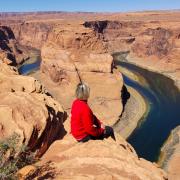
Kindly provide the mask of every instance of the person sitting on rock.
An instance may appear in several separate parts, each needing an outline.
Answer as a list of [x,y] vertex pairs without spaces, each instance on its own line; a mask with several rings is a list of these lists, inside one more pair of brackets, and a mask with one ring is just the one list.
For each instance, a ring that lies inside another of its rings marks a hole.
[[78,99],[75,99],[72,105],[71,112],[71,133],[75,139],[79,142],[85,142],[91,139],[95,140],[98,139],[102,139],[106,138],[110,136],[115,140],[114,133],[112,128],[108,126],[106,126],[94,115],[87,102],[90,94],[90,89],[87,85],[83,83],[79,83],[77,86],[76,91],[76,98]]

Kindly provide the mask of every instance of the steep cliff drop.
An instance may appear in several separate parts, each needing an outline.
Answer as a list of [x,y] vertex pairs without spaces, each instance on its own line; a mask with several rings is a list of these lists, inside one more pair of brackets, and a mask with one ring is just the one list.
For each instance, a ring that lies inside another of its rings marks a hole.
[[[129,17],[126,18],[123,16],[118,15],[110,20],[106,21],[87,21],[84,25],[86,27],[94,29],[97,33],[102,35],[105,45],[106,43],[109,51],[115,53],[121,52],[121,58],[126,61],[141,67],[145,69],[163,74],[173,79],[172,87],[176,86],[175,89],[180,88],[180,74],[179,51],[179,32],[180,26],[178,18],[180,14],[175,12],[171,14],[166,12],[167,13],[160,13],[156,12],[156,18],[150,13],[135,13],[125,14]],[[171,161],[171,167],[173,163],[174,170],[171,168],[169,168],[169,173],[176,174],[176,178],[178,178],[178,168],[177,161]],[[172,113],[172,117],[169,117],[169,121],[173,120],[177,126],[179,124],[178,120],[179,114],[179,112]],[[169,133],[175,126],[172,125],[173,123],[166,128],[171,127],[168,132]],[[169,155],[173,157],[173,152],[170,148],[168,151],[172,155]],[[169,90],[173,92],[173,88],[170,87],[166,94],[169,94]],[[174,94],[170,92],[172,100],[174,99]],[[141,141],[143,135],[140,134],[139,145]],[[166,164],[168,164],[170,158],[167,157]],[[176,160],[179,157],[176,152]],[[164,123],[160,124],[160,128],[162,128],[163,124]],[[173,108],[179,107],[179,104]],[[159,84],[159,80],[155,83]],[[165,112],[167,112],[169,108],[166,109]],[[178,99],[176,103],[174,104],[178,104]],[[166,139],[168,134],[166,133]],[[170,109],[173,107],[171,105]],[[135,145],[137,143],[134,141]],[[178,90],[175,92],[178,93]],[[173,179],[173,176],[170,177]],[[140,146],[145,147],[141,145]]]
[[[41,70],[44,73],[40,73],[39,78],[48,86],[47,78],[49,78],[55,83],[58,88],[58,92],[52,91],[52,85],[50,91],[58,97],[60,96],[59,100],[67,103],[62,103],[70,106],[72,101],[75,88],[76,85],[79,81],[75,68],[77,67],[82,80],[89,83],[91,88],[91,96],[90,103],[92,107],[98,115],[106,124],[113,125],[117,120],[122,110],[122,106],[120,98],[120,94],[122,87],[122,78],[113,67],[113,61],[111,56],[107,54],[104,46],[96,36],[92,30],[84,28],[81,24],[74,27],[73,23],[69,28],[69,24],[62,28],[66,31],[62,31],[61,26],[53,30],[48,40],[44,45],[41,52],[42,59]],[[73,140],[71,136],[66,136],[63,141],[56,141],[47,152],[39,163],[40,166],[46,163],[50,160],[54,162],[54,165],[57,172],[57,178],[66,178],[70,179],[87,177],[104,178],[108,174],[108,179],[114,178],[118,179],[124,177],[131,179],[134,176],[141,179],[146,178],[151,178],[146,169],[141,169],[147,174],[142,176],[134,171],[137,168],[129,167],[129,172],[123,170],[121,165],[121,159],[118,163],[116,159],[112,168],[109,163],[117,158],[115,154],[115,148],[117,151],[117,155],[121,155],[121,149],[117,150],[119,145],[123,147],[122,151],[130,149],[129,159],[131,155],[135,158],[132,147],[125,142],[120,136],[116,135],[117,142],[113,142],[113,140],[95,141],[89,142],[83,145],[79,144]],[[165,174],[162,174],[159,178],[156,174],[152,179],[165,178]],[[65,123],[66,130],[69,129],[69,119]],[[114,146],[113,157],[111,154],[111,149],[107,146]],[[140,161],[146,168],[146,160]],[[123,163],[129,163],[124,159],[128,159],[128,155],[124,158]],[[65,92],[68,93],[65,97],[61,97]],[[67,102],[67,96],[71,95],[70,99]],[[64,92],[60,92],[62,88]],[[100,153],[98,149],[102,149]],[[88,148],[91,151],[87,151]],[[100,51],[104,53],[99,53]]]
[[171,179],[179,179],[180,175],[180,165],[179,167],[180,161],[180,142],[180,126],[177,126],[176,128],[172,130],[170,135],[167,140],[163,146],[161,150],[162,151],[161,155],[159,159],[159,164],[168,172],[170,180]]
[[[4,85],[1,84],[3,92],[0,93],[1,99],[0,101],[1,105],[0,111],[1,123],[1,139],[2,139],[10,135],[15,131],[21,135],[21,142],[25,142],[33,151],[37,151],[38,156],[41,156],[47,149],[50,146],[49,150],[44,154],[40,161],[34,166],[29,166],[25,167],[18,172],[18,178],[31,178],[37,177],[42,178],[48,176],[55,179],[62,179],[66,178],[70,179],[81,178],[96,178],[119,179],[123,178],[130,179],[134,178],[141,179],[166,179],[166,175],[164,171],[159,168],[155,165],[143,159],[139,159],[131,146],[122,138],[118,135],[116,135],[116,142],[110,139],[102,141],[93,141],[83,144],[75,142],[71,135],[64,136],[68,130],[67,125],[62,126],[65,117],[62,108],[59,103],[43,93],[47,93],[42,86],[35,79],[18,75],[15,71],[5,64],[1,63],[1,72],[11,78],[11,81],[5,81]],[[45,165],[50,161],[53,163],[49,166],[51,167]],[[52,145],[50,144],[56,139],[58,139]],[[8,125],[12,123],[12,127]]]
[[[1,96],[0,105],[0,139],[1,141],[12,136],[15,133],[19,135],[18,149],[23,145],[29,148],[28,149],[35,153],[38,158],[43,155],[54,140],[63,138],[66,133],[64,128],[63,123],[66,118],[65,113],[63,109],[59,103],[52,98],[41,83],[35,79],[31,77],[27,77],[19,75],[17,69],[14,65],[18,65],[22,60],[24,56],[24,52],[22,52],[17,48],[28,50],[22,46],[18,45],[16,41],[13,33],[9,27],[4,27],[4,25],[1,29],[1,35],[0,44],[2,45],[0,53],[4,58],[0,58],[0,98]],[[13,59],[5,60],[9,57],[3,55],[8,55],[8,52],[12,54]],[[3,177],[4,170],[0,176]],[[7,155],[6,158],[12,158]],[[3,49],[4,46],[8,49]],[[19,59],[17,58],[22,57]]]
[[[73,63],[76,63],[81,75],[91,86],[95,87],[92,91],[92,107],[96,105],[97,114],[109,124],[113,124],[121,112],[122,110],[121,98],[119,93],[123,86],[122,78],[113,68],[113,64],[112,57],[107,54],[109,52],[114,52],[116,45],[118,52],[123,47],[122,49],[127,51],[131,50],[129,47],[133,46],[137,37],[134,36],[137,34],[129,34],[130,38],[126,38],[126,34],[121,38],[123,33],[117,31],[127,28],[123,31],[134,31],[138,33],[139,29],[137,27],[142,27],[147,28],[148,23],[144,24],[140,22],[133,22],[129,23],[123,22],[121,26],[118,22],[112,23],[115,25],[109,25],[111,30],[105,29],[104,31],[105,26],[97,32],[94,28],[84,27],[84,22],[78,23],[80,22],[67,23],[63,26],[64,22],[59,19],[57,27],[52,27],[52,35],[48,34],[43,43],[38,46],[42,48],[42,52],[43,62],[41,67],[42,73],[36,76],[48,87],[50,85],[53,91],[54,97],[57,97],[58,101],[62,103],[66,110],[68,111],[72,100],[73,89],[74,89],[72,85],[78,82],[77,74],[74,69]],[[133,149],[127,142],[117,135],[117,142],[114,142],[109,139],[104,141],[91,142],[91,141],[86,144],[77,144],[70,136],[66,136],[61,140],[56,141],[49,149],[43,157],[41,162],[38,162],[40,166],[51,159],[54,162],[57,173],[53,176],[64,178],[75,178],[93,177],[97,178],[106,177],[110,179],[116,178],[119,179],[125,178],[130,179],[134,178],[141,179],[166,179],[167,177],[165,173],[150,162],[138,158]],[[107,31],[114,31],[119,33],[119,39],[117,36],[111,37],[112,33],[106,34],[109,36],[109,40],[102,35]],[[64,124],[66,131],[68,131],[68,120],[66,120]],[[97,112],[102,112],[101,106],[103,107],[103,111],[108,113],[105,115]],[[119,42],[126,43],[122,46],[118,45]],[[79,166],[85,165],[84,170]],[[57,151],[56,156],[51,154]],[[110,112],[110,108],[112,108],[114,112]],[[103,152],[99,155],[99,149]],[[29,24],[23,23],[25,27]],[[19,38],[24,37],[20,34]],[[101,92],[102,88],[105,93]],[[29,42],[32,46],[36,46]],[[85,51],[82,54],[81,50]],[[28,34],[27,38],[31,36]],[[93,62],[92,64],[89,59]]]

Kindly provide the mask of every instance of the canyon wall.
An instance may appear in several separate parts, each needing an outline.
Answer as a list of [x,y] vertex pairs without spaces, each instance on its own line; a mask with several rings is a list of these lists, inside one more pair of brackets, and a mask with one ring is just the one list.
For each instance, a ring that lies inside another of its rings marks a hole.
[[[36,172],[31,176],[25,167],[18,172],[19,178],[34,178],[38,176],[42,178],[47,177],[49,170],[54,169],[53,174],[51,174],[54,179],[65,178],[71,179],[88,178],[97,178],[116,179],[123,178],[130,179],[134,178],[139,179],[155,179],[160,180],[167,179],[166,173],[155,165],[143,159],[138,158],[133,148],[122,138],[116,134],[116,142],[111,139],[100,141],[90,141],[84,144],[77,143],[69,133],[69,125],[70,121],[66,119],[66,115],[62,107],[59,102],[53,99],[41,83],[32,77],[23,76],[19,75],[16,68],[8,65],[4,61],[0,60],[0,109],[0,140],[4,139],[15,133],[20,134],[20,145],[24,144],[28,146],[31,151],[35,151],[37,156],[42,156],[41,160],[34,166],[34,169],[39,168],[50,161],[54,162],[52,167],[43,169],[41,172]],[[94,51],[87,52],[84,56],[79,56],[87,61],[87,65],[79,59],[79,62],[70,63],[76,54],[76,49],[67,49],[67,55],[69,62],[62,62],[67,58],[62,59],[58,57],[63,57],[64,51],[60,45],[59,53],[47,54],[52,51],[41,51],[47,55],[47,60],[44,56],[45,67],[50,68],[55,66],[58,72],[61,68],[68,73],[71,72],[77,75],[74,78],[78,81],[77,73],[74,69],[76,65],[80,70],[80,76],[83,81],[87,79],[88,83],[93,83],[96,88],[93,93],[98,94],[101,102],[98,106],[103,106],[107,108],[109,101],[112,106],[111,99],[103,100],[106,98],[112,98],[112,95],[119,98],[112,101],[117,101],[116,107],[121,104],[118,90],[122,89],[122,80],[120,75],[116,75],[112,68],[112,57],[105,53],[98,53],[94,47]],[[70,88],[67,84],[72,84],[70,77],[72,75],[67,74],[67,77],[58,79],[50,76],[51,80],[56,83],[63,84]],[[97,63],[95,70],[88,61],[90,58]],[[106,97],[102,98],[103,92],[99,92],[103,89],[106,93]],[[70,59],[69,58],[69,53],[73,53]],[[50,47],[45,45],[45,50]],[[49,66],[52,62],[54,64]],[[102,67],[99,65],[103,63]]]
[[1,96],[0,105],[0,140],[8,138],[15,133],[19,135],[20,139],[19,146],[23,144],[29,147],[29,149],[36,152],[37,156],[41,156],[48,148],[53,141],[62,134],[65,133],[65,129],[63,132],[63,122],[65,118],[63,108],[53,99],[47,95],[48,93],[41,83],[35,79],[31,77],[20,76],[16,67],[14,67],[22,63],[27,59],[31,49],[27,47],[20,44],[17,40],[11,28],[6,26],[0,26],[0,98]]
[[[41,49],[42,56],[41,73],[35,76],[42,81],[45,86],[52,92],[54,97],[63,105],[64,109],[69,112],[74,95],[74,90],[76,85],[81,80],[89,84],[91,88],[91,95],[90,104],[95,113],[107,124],[113,125],[117,120],[123,109],[121,101],[121,92],[123,85],[122,76],[116,71],[112,57],[107,53],[123,52],[127,55],[126,59],[129,61],[145,67],[165,74],[176,80],[178,85],[180,77],[179,52],[179,34],[180,26],[178,18],[164,18],[158,19],[159,15],[150,15],[148,20],[147,14],[139,14],[122,15],[114,14],[109,16],[97,16],[95,21],[91,19],[83,21],[79,16],[78,21],[70,20],[66,22],[59,19],[55,20],[45,19],[37,20],[35,16],[29,19],[15,23],[11,21],[10,26],[13,30],[16,37],[13,41],[17,41],[24,45]],[[18,130],[22,135],[22,139],[33,140],[33,147],[42,147],[40,155],[44,153],[53,140],[47,140],[50,136],[46,137],[44,129],[52,129],[47,122],[52,122],[53,120],[62,126],[61,128],[63,133],[62,123],[63,115],[63,111],[58,104],[59,109],[54,105],[54,101],[43,92],[42,91],[41,85],[24,84],[25,81],[35,82],[34,79],[24,79],[17,74],[13,74],[12,78],[4,74],[10,71],[7,67],[2,70],[3,85],[2,104],[9,108],[1,110],[8,113],[10,118],[15,123],[19,120],[14,120],[11,114],[12,108],[16,115],[22,105],[22,102],[26,102],[27,106],[17,117],[20,117],[22,123],[31,121],[35,114],[34,110],[29,114],[33,117],[26,119],[26,110],[29,110],[31,106],[37,106],[41,104],[43,110],[39,109],[38,113],[41,118],[34,122],[30,130],[26,130],[25,125],[19,128],[16,124],[17,129],[25,129],[22,131]],[[113,171],[115,174],[121,172],[120,176],[114,175],[108,178],[121,177],[123,173],[125,177],[131,179],[132,175],[136,175],[138,179],[165,179],[167,175],[163,175],[150,162],[146,171],[138,167],[144,167],[143,160],[139,161],[136,155],[130,154],[131,167],[128,161],[122,159],[122,162],[129,167],[127,170],[135,168],[131,175],[127,176],[128,173],[121,170]],[[83,170],[71,169],[77,177],[81,177],[89,173],[90,165]],[[52,151],[59,150],[59,146],[65,147],[73,142],[72,138],[69,142],[64,140],[56,142],[60,146],[52,145]],[[97,147],[101,149],[112,153],[109,147],[111,143],[104,141],[99,143]],[[57,158],[62,159],[66,156],[70,157],[69,153],[71,150],[66,149],[68,151],[51,158],[53,159]],[[0,48],[7,53],[12,51],[8,41],[5,39],[2,40],[11,50]],[[105,166],[103,171],[109,175],[110,166]],[[71,177],[67,171],[63,171],[62,177]],[[85,159],[81,158],[76,154],[79,163],[85,162]],[[89,149],[96,147],[93,142],[89,142]],[[150,177],[152,171],[157,171],[157,176]],[[80,147],[75,145],[73,148],[75,152],[79,151]],[[69,167],[68,162],[65,157],[64,168]],[[95,165],[104,164],[107,159],[105,158],[102,162],[100,161]],[[56,162],[56,168],[61,167],[61,162]],[[82,151],[85,151],[87,145],[82,145]],[[2,61],[6,63],[10,61],[5,60],[3,55]],[[58,120],[58,110],[62,116]],[[114,145],[115,149],[119,152],[118,146]],[[56,137],[59,128],[53,136],[51,137]],[[31,133],[34,127],[36,134]],[[99,174],[95,174],[94,177],[99,177],[100,171]],[[5,123],[1,129],[7,127]],[[9,104],[12,98],[14,103]],[[113,158],[117,159],[117,153]],[[29,133],[24,135],[25,130]],[[8,135],[12,133],[11,128]],[[115,159],[113,162],[119,164]],[[137,173],[146,174],[142,176]],[[98,159],[99,154],[94,158]],[[45,100],[50,98],[50,102]],[[12,55],[16,54],[13,50]],[[30,99],[33,99],[34,105]],[[52,105],[49,109],[49,103]],[[70,128],[67,124],[67,130]],[[95,149],[94,153],[99,150]],[[84,156],[88,155],[83,152]],[[10,96],[10,100],[6,99]],[[37,146],[40,142],[41,146]]]
[[[81,81],[89,84],[91,89],[91,93],[89,102],[92,108],[102,121],[112,125],[117,121],[122,111],[121,92],[123,85],[122,75],[114,69],[114,64],[113,59],[111,55],[107,53],[107,47],[103,43],[100,36],[97,36],[95,32],[92,29],[86,28],[81,24],[61,24],[56,26],[51,32],[48,37],[47,41],[44,45],[41,50],[42,63],[41,64],[41,79],[46,85],[48,78],[55,83],[58,89],[54,94],[56,94],[60,101],[63,103],[66,110],[70,109],[72,102],[75,97],[75,93],[76,85]],[[62,94],[67,94],[63,98]]]
[[84,23],[84,27],[92,28],[98,34],[100,34],[104,42],[108,48],[108,52],[112,53],[116,53],[120,52],[125,54],[123,58],[130,62],[140,65],[151,70],[157,71],[166,75],[174,79],[178,86],[180,85],[180,68],[179,53],[180,42],[179,44],[180,22],[178,21],[169,21],[167,17],[166,21],[134,21],[115,21],[111,20],[101,21],[88,21]]
[[97,34],[101,34],[103,40],[107,45],[109,52],[129,51],[131,53],[137,56],[137,57],[148,58],[164,59],[168,58],[174,51],[178,51],[179,45],[179,32],[180,28],[179,26],[179,22],[173,22],[165,21],[167,22],[159,21],[126,21],[108,20],[103,21],[85,21],[84,26],[88,28],[92,28]]
[[177,126],[176,128],[172,130],[170,135],[169,137],[163,146],[161,150],[162,152],[162,157],[160,157],[160,163],[162,163],[163,168],[167,170],[170,179],[176,180],[176,179],[178,180],[180,176],[180,142],[180,126]]
[[[168,13],[170,12],[154,13],[144,13],[114,14],[107,15],[103,14],[98,14],[90,15],[85,13],[81,19],[79,13],[73,15],[79,19],[75,20],[73,16],[65,13],[52,13],[28,14],[18,19],[18,16],[8,17],[9,21],[2,17],[1,24],[9,24],[13,30],[16,36],[16,39],[22,44],[32,46],[40,49],[48,39],[48,35],[53,36],[53,29],[57,29],[66,30],[67,28],[78,28],[78,24],[81,23],[87,28],[91,28],[95,32],[98,39],[102,42],[109,53],[122,52],[126,52],[128,55],[128,60],[134,63],[138,63],[139,65],[143,65],[154,70],[158,71],[158,70],[176,80],[178,85],[180,76],[179,71],[179,39],[180,25],[178,20],[179,14],[178,12]],[[87,40],[78,40],[78,36],[73,45],[74,46],[80,46],[77,44]],[[60,42],[59,44],[67,43],[67,47],[69,42]],[[84,19],[89,19],[88,21],[84,21]],[[91,19],[96,19],[93,21],[89,20]],[[61,38],[54,38],[55,40]],[[101,47],[99,51],[101,53]],[[66,24],[69,24],[69,27]]]
[[16,40],[13,32],[10,27],[4,26],[0,26],[0,57],[2,61],[8,64],[15,65],[19,64],[26,60],[28,57],[28,53],[25,47],[21,46],[17,40]]
[[30,46],[39,49],[41,49],[42,46],[46,41],[47,40],[49,31],[51,31],[52,27],[53,27],[54,23],[48,22],[47,23],[43,22],[34,22],[22,21],[24,22],[14,23],[13,23],[9,25],[12,29],[18,42],[23,45]]
[[20,135],[20,145],[24,144],[29,147],[30,150],[35,151],[38,156],[41,156],[48,148],[53,141],[57,138],[61,137],[61,138],[65,135],[65,131],[63,127],[63,122],[65,119],[64,111],[59,103],[51,97],[46,95],[47,93],[44,87],[35,79],[31,77],[27,77],[19,75],[17,71],[13,68],[0,61],[0,99],[0,141],[11,136],[15,133]]
[[159,168],[155,165],[143,159],[138,158],[133,148],[122,138],[116,134],[116,141],[110,138],[102,141],[90,141],[86,143],[78,143],[72,140],[70,136],[65,137],[64,141],[55,141],[37,165],[42,165],[46,163],[50,160],[52,161],[56,170],[56,175],[55,179],[85,179],[83,178],[92,179],[106,179],[110,180],[115,179],[133,179],[160,180],[167,179],[166,174]]

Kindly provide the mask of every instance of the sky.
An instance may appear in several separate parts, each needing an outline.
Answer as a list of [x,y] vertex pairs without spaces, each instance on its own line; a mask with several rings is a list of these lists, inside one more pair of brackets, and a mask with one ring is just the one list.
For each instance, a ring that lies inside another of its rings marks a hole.
[[125,12],[133,11],[154,10],[163,10],[180,9],[180,0],[0,0],[0,12],[19,12],[40,11],[73,11],[94,12]]

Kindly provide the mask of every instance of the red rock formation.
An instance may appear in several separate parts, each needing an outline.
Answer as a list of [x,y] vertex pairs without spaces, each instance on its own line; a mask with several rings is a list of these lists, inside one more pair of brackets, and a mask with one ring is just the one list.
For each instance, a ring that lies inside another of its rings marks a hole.
[[[106,53],[107,49],[101,38],[101,36],[96,34],[93,30],[89,28],[85,28],[82,24],[72,24],[58,25],[52,31],[49,35],[48,41],[43,45],[41,52],[42,60],[41,67],[41,71],[53,81],[58,85],[60,90],[54,92],[59,100],[65,104],[65,108],[68,109],[71,107],[72,101],[75,98],[74,95],[76,85],[80,82],[78,75],[81,77],[82,81],[88,83],[91,88],[91,96],[90,103],[93,108],[98,115],[109,124],[114,124],[117,120],[122,110],[122,106],[120,97],[120,93],[122,88],[122,78],[121,74],[113,70],[113,59],[110,54]],[[68,102],[66,97],[61,95],[63,92],[65,88],[69,96]],[[42,81],[47,85],[47,77],[46,81]]]
[[180,138],[180,126],[177,126],[176,128],[172,130],[170,135],[167,141],[161,149],[162,153],[162,157],[160,158],[160,162],[162,162],[162,165],[164,169],[168,172],[169,179],[172,180],[178,180],[180,176],[180,142],[179,144]]
[[23,48],[19,45],[15,38],[14,34],[10,28],[6,26],[0,26],[0,57],[2,61],[8,64],[16,65],[23,62],[26,58],[28,58],[26,54],[22,51]]
[[172,31],[159,27],[155,29],[153,29],[149,28],[142,33],[141,35],[134,44],[132,48],[132,51],[140,57],[150,56],[154,56],[153,55],[160,59],[168,55],[171,51],[173,47],[173,42],[171,38],[172,36]]
[[137,19],[134,19],[130,21],[117,21],[112,20],[106,21],[88,21],[84,23],[85,27],[89,27],[95,30],[97,34],[101,34],[102,39],[104,42],[106,47],[108,47],[108,51],[113,53],[120,52],[126,52],[127,56],[126,57],[127,60],[149,69],[164,73],[174,79],[180,87],[180,71],[179,50],[180,44],[178,39],[179,35],[180,26],[179,21],[171,21],[168,19],[172,16],[167,17],[167,21],[150,21],[151,17],[151,13],[144,19],[146,20],[137,21],[142,14],[134,14]]
[[123,139],[120,136],[116,135],[116,142],[111,139],[103,140],[105,141],[90,141],[86,143],[78,143],[74,141],[71,136],[67,136],[63,141],[55,141],[37,165],[42,165],[51,160],[56,171],[54,179],[85,179],[83,178],[92,179],[123,179],[156,180],[163,180],[167,179],[166,173],[155,165],[143,159],[139,159],[136,154],[132,147]]
[[106,50],[106,46],[105,48],[102,42],[100,36],[96,36],[96,34],[92,29],[86,28],[81,24],[78,24],[78,21],[77,23],[65,24],[56,25],[56,26],[49,35],[48,42],[53,42],[57,44],[58,44],[59,47],[63,49],[69,49],[71,48],[75,50],[88,51],[99,53],[105,52]]
[[23,45],[34,47],[38,49],[40,49],[42,46],[46,41],[47,40],[49,31],[51,31],[53,24],[54,23],[48,22],[47,23],[41,22],[29,22],[23,21],[25,22],[15,23],[10,24],[10,26],[12,29],[18,42]]
[[0,82],[1,80],[0,89],[0,139],[6,138],[10,136],[15,132],[20,135],[20,144],[25,143],[32,151],[38,151],[37,155],[40,156],[45,152],[53,141],[57,138],[61,138],[65,135],[65,131],[63,127],[63,122],[65,118],[63,109],[59,103],[49,96],[45,95],[45,90],[41,84],[38,81],[31,77],[27,77],[18,75],[17,72],[12,69],[13,68],[6,65],[7,64],[0,63]]
[[30,94],[23,92],[5,92],[0,94],[1,99],[0,104],[0,116],[1,122],[0,120],[1,132],[0,139],[6,138],[10,136],[15,132],[21,136],[20,142],[26,144],[32,151],[38,150],[38,156],[42,155],[47,149],[54,140],[62,135],[63,135],[63,128],[62,124],[63,120],[63,115],[64,113],[62,108],[58,104],[58,103],[51,98],[45,95],[41,94]]
[[[128,60],[132,62],[151,69],[165,73],[178,81],[180,77],[179,48],[180,50],[179,36],[180,24],[179,22],[180,12],[142,12],[144,13],[114,14],[105,15],[103,14],[82,14],[67,14],[49,14],[44,13],[40,14],[24,14],[20,16],[14,15],[7,18],[12,22],[18,22],[19,17],[23,19],[22,24],[10,24],[15,32],[18,40],[23,44],[27,44],[35,47],[42,48],[42,52],[43,62],[41,68],[43,72],[41,78],[46,86],[50,88],[59,101],[68,109],[74,97],[74,92],[75,86],[79,81],[75,65],[79,69],[79,73],[82,79],[90,84],[92,91],[90,103],[95,109],[102,119],[106,119],[106,123],[113,124],[117,118],[122,109],[122,105],[120,102],[120,96],[117,92],[122,89],[122,77],[118,78],[118,74],[111,73],[113,64],[112,59],[107,53],[122,52],[129,52]],[[58,142],[52,146],[46,157],[47,160],[54,159],[56,167],[64,170],[60,177],[66,177],[70,178],[74,177],[78,177],[90,176],[94,167],[98,174],[93,174],[93,177],[123,178],[152,179],[162,179],[166,176],[151,164],[143,160],[139,161],[135,154],[128,153],[127,145],[125,150],[120,150],[118,145],[111,142],[89,143],[81,146],[76,144],[71,146],[72,141],[63,140]],[[17,100],[20,89],[14,85],[15,91],[7,94]],[[29,97],[35,98],[28,85],[25,89],[28,90],[28,95],[23,101],[29,103]],[[76,153],[82,152],[82,157],[76,156],[75,162],[70,153]],[[106,157],[102,160],[98,153],[100,148],[103,152],[102,155]],[[3,103],[7,103],[9,108],[15,108],[15,104],[10,105],[4,99]],[[88,160],[85,168],[81,169],[80,165]],[[4,81],[4,90],[11,91]],[[109,152],[114,157],[109,159],[109,154],[105,152]],[[83,19],[83,23],[76,22],[78,17],[78,21]],[[59,152],[59,145],[64,151]],[[57,150],[56,156],[51,154]],[[22,81],[19,86],[24,86]],[[105,117],[103,117],[103,112],[106,112]],[[63,18],[56,21],[55,18]],[[69,19],[66,23],[63,19]],[[78,169],[72,165],[76,164]],[[99,176],[99,174],[104,174],[104,176]],[[33,83],[32,78],[29,82]],[[39,16],[41,21],[37,20]],[[44,102],[41,101],[44,108]],[[69,174],[69,168],[72,174]],[[49,20],[45,19],[49,16]],[[95,62],[96,66],[92,66]],[[47,112],[49,110],[43,109]],[[114,112],[107,112],[112,110]]]
[[103,40],[106,45],[108,48],[109,52],[113,52],[126,51],[131,49],[131,46],[134,41],[135,41],[135,37],[134,35],[136,32],[136,28],[142,26],[142,22],[132,22],[116,21],[112,21],[108,20],[110,21],[93,21],[85,22],[84,25],[86,27],[94,29],[96,33],[101,34],[102,37],[103,35]]
[[44,87],[40,84],[40,82],[35,79],[31,77],[27,77],[18,75],[18,72],[11,67],[10,67],[3,63],[0,63],[0,80],[1,84],[0,93],[6,92],[10,92],[21,91],[31,93],[35,92],[38,93],[45,93],[46,91]]

